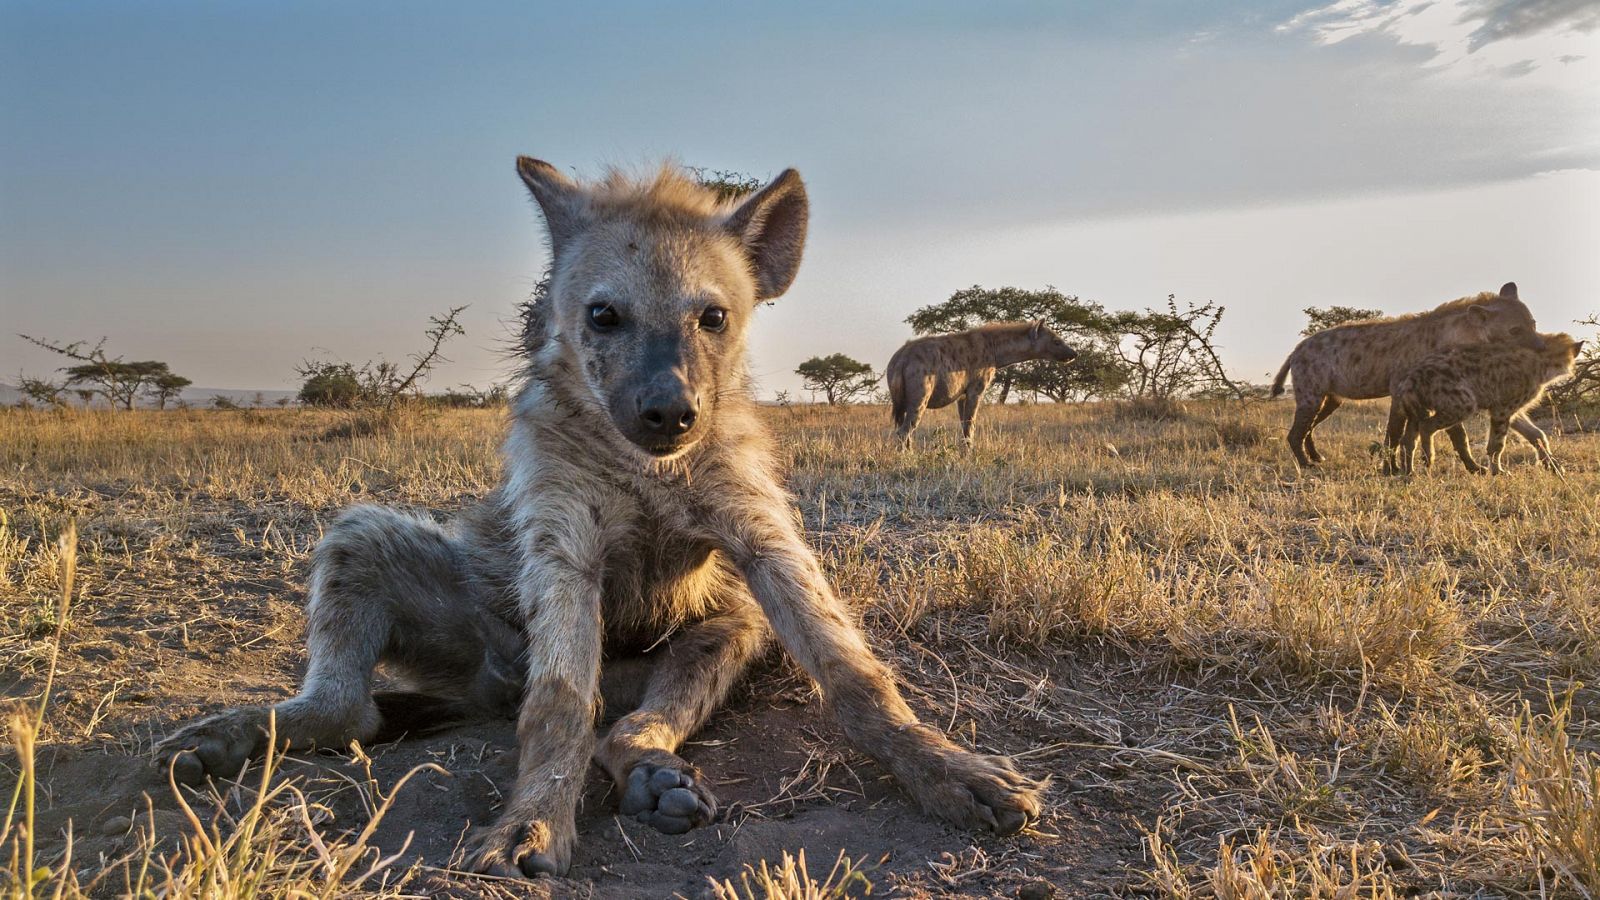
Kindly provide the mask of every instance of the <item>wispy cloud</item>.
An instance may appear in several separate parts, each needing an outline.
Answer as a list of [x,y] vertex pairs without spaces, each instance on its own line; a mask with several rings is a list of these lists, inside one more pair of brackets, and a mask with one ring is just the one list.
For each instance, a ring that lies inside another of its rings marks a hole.
[[1479,23],[1468,39],[1470,49],[1475,50],[1497,41],[1552,32],[1588,34],[1600,27],[1600,5],[1591,0],[1477,0],[1470,5],[1463,21]]
[[1280,33],[1307,34],[1320,44],[1330,45],[1361,37],[1385,38],[1403,46],[1431,50],[1427,68],[1460,76],[1542,77],[1534,79],[1556,86],[1591,90],[1600,79],[1600,66],[1585,63],[1600,36],[1600,5],[1593,0],[1340,0],[1300,13],[1277,27]]

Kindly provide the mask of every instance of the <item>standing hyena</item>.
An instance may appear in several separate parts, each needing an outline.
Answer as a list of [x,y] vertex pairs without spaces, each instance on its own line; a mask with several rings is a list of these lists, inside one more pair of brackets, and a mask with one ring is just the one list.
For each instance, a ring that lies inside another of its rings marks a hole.
[[[1444,351],[1427,357],[1397,380],[1391,405],[1398,410],[1403,424],[1399,463],[1400,471],[1411,474],[1419,440],[1429,456],[1432,434],[1441,429],[1459,426],[1474,410],[1487,409],[1491,420],[1486,451],[1490,473],[1499,474],[1506,433],[1512,420],[1537,403],[1548,385],[1572,376],[1574,363],[1584,344],[1565,333],[1540,335],[1544,348],[1536,352],[1520,345],[1484,344]],[[1519,429],[1547,469],[1559,471],[1544,433],[1529,422],[1532,433]],[[1469,471],[1482,471],[1463,441],[1455,446]]]
[[963,444],[971,447],[975,415],[982,396],[992,382],[999,368],[1030,360],[1045,359],[1065,363],[1075,360],[1076,352],[1040,320],[1035,322],[1009,322],[988,324],[970,330],[912,339],[895,352],[888,365],[887,378],[892,404],[892,417],[903,445],[910,446],[913,432],[926,408],[942,408],[956,401],[961,421]]
[[[1286,378],[1293,374],[1296,410],[1287,438],[1291,450],[1301,467],[1322,462],[1311,432],[1346,400],[1389,396],[1394,378],[1428,355],[1444,348],[1501,340],[1541,348],[1532,315],[1518,297],[1516,284],[1507,282],[1498,294],[1486,292],[1452,301],[1425,312],[1337,325],[1311,335],[1294,348],[1272,385],[1272,396],[1282,395]],[[1398,420],[1391,416],[1386,446],[1391,454],[1400,439]],[[1464,440],[1464,432],[1451,431],[1452,440]]]
[[[442,529],[423,517],[371,506],[348,510],[317,547],[309,580],[308,669],[300,695],[274,706],[279,737],[298,748],[371,740],[421,718],[516,713],[519,756],[516,782],[496,823],[476,832],[470,863],[479,871],[503,875],[559,873],[568,867],[575,837],[575,809],[591,756],[615,780],[622,812],[671,834],[711,822],[717,805],[703,777],[674,751],[712,712],[772,634],[817,682],[852,743],[891,772],[925,811],[960,825],[1013,833],[1038,814],[1041,784],[1020,774],[1008,758],[971,753],[916,717],[828,584],[802,534],[752,395],[745,351],[747,327],[758,304],[787,290],[800,263],[809,207],[800,177],[791,169],[745,201],[726,205],[673,169],[639,182],[615,174],[597,184],[575,184],[545,162],[522,158],[517,167],[547,223],[554,258],[549,296],[528,328],[526,383],[514,401],[504,455],[506,481],[489,499]],[[157,756],[184,780],[236,773],[245,758],[263,750],[269,708],[235,709],[189,725],[161,744]],[[641,703],[595,743],[602,655],[640,650],[664,641]],[[403,696],[371,692],[373,671],[380,663],[413,691]]]

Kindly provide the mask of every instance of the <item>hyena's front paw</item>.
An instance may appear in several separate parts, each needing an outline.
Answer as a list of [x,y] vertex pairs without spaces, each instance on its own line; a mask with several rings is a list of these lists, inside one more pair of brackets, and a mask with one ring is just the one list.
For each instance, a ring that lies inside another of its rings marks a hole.
[[664,754],[662,758],[638,763],[631,771],[620,802],[620,811],[666,834],[682,834],[694,828],[708,825],[715,819],[717,802],[696,769],[672,754]]
[[526,819],[508,811],[494,825],[481,829],[475,837],[467,860],[471,869],[482,874],[513,878],[521,877],[536,878],[544,875],[557,876],[564,874],[569,866],[576,835],[574,822],[569,820],[563,824],[537,819]]
[[907,784],[926,811],[958,826],[969,830],[988,829],[1000,834],[1017,833],[1041,814],[1040,796],[1045,785],[1019,772],[1010,758],[955,750],[941,758],[922,775],[920,784]]
[[170,766],[173,777],[180,784],[197,785],[209,776],[225,778],[237,777],[247,760],[263,752],[267,743],[271,710],[266,707],[245,707],[226,711],[187,724],[159,743],[154,752],[156,764],[164,774]]

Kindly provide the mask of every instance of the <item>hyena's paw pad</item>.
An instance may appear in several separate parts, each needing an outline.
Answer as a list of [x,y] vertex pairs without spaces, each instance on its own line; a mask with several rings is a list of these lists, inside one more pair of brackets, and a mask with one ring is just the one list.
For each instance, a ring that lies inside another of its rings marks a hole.
[[919,792],[926,807],[941,818],[966,829],[986,829],[1001,834],[1016,833],[1038,818],[1041,812],[1040,796],[1045,785],[1020,773],[1008,757],[963,753],[946,761],[945,769]]
[[492,826],[482,829],[474,839],[474,848],[468,856],[470,868],[477,873],[509,878],[537,878],[543,876],[560,876],[568,870],[573,842],[572,828],[568,829],[565,838],[558,838],[550,823],[540,821],[522,822],[511,816],[506,816]]
[[710,824],[716,817],[717,801],[693,768],[680,760],[675,763],[640,763],[631,771],[620,805],[620,811],[667,834],[682,834],[694,828]]
[[155,763],[164,773],[170,768],[174,779],[178,784],[197,785],[209,776],[229,778],[237,776],[247,760],[261,752],[266,746],[270,712],[264,708],[243,708],[225,712],[193,722],[184,726],[158,744],[155,749]]

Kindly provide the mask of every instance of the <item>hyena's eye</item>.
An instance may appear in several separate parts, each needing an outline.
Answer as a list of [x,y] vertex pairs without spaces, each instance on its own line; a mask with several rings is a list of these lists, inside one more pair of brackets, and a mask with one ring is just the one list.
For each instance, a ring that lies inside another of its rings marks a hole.
[[614,330],[621,325],[621,317],[617,310],[609,303],[599,303],[588,306],[589,318],[591,325],[595,330],[603,332]]
[[708,307],[701,315],[699,319],[700,328],[707,331],[720,332],[726,327],[727,310],[720,307]]

